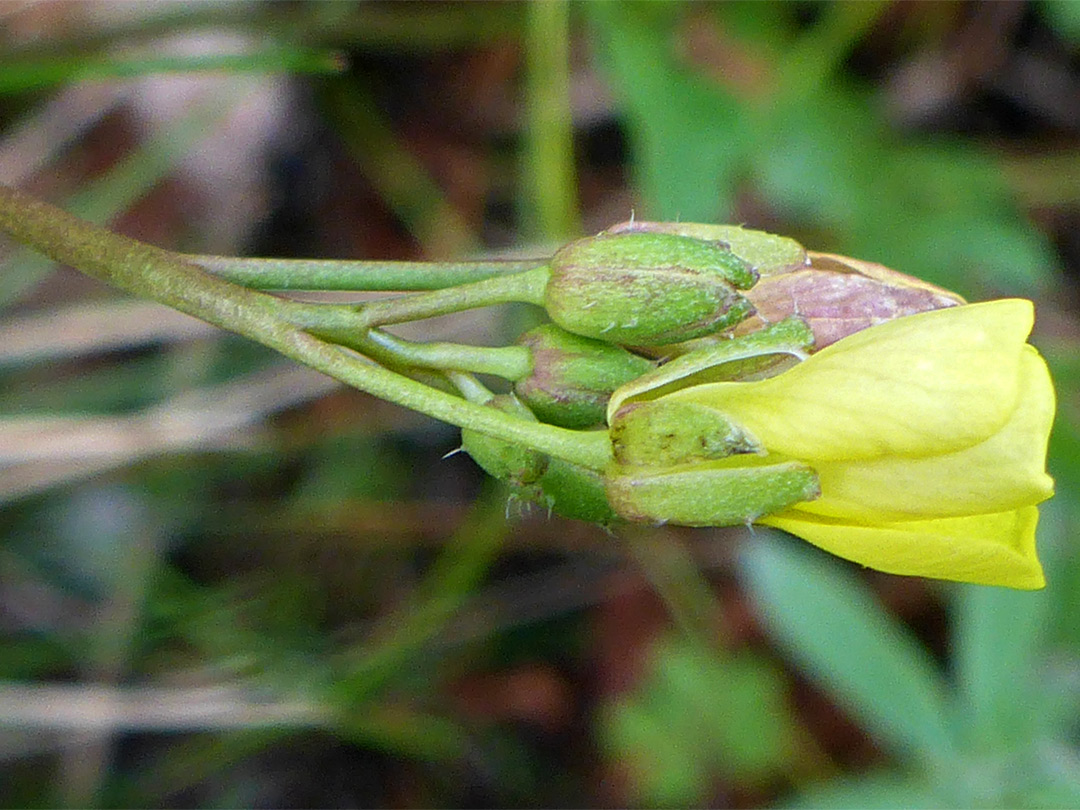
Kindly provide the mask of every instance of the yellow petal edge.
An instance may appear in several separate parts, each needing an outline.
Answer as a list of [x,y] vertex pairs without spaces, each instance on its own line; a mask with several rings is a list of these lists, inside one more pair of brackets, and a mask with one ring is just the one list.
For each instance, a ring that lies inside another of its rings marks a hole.
[[856,333],[830,345],[793,368],[773,378],[754,382],[726,382],[698,385],[667,395],[710,406],[729,415],[773,452],[808,462],[896,456],[935,455],[979,443],[997,431],[1013,412],[1019,392],[1019,364],[1025,342],[1033,323],[1033,305],[1023,299],[1007,299],[936,310],[900,318]]
[[790,509],[780,514],[760,519],[760,523],[785,530],[833,554],[888,573],[919,576],[988,585],[998,585],[1021,589],[1044,588],[1045,580],[1035,549],[1035,531],[1038,519],[1038,507],[1028,506],[1014,511],[974,516],[867,526],[842,522]]
[[1024,589],[1042,588],[1046,582],[1034,548],[1039,503],[1053,494],[1053,480],[1044,472],[1047,445],[1055,410],[1055,393],[1045,361],[1026,341],[1034,321],[1031,302],[1009,299],[921,313],[876,326],[839,341],[777,377],[749,383],[718,383],[695,386],[667,395],[709,406],[748,430],[768,450],[766,458],[736,457],[726,460],[731,465],[792,460],[810,464],[818,474],[822,496],[757,521],[790,532],[838,556],[885,572]]

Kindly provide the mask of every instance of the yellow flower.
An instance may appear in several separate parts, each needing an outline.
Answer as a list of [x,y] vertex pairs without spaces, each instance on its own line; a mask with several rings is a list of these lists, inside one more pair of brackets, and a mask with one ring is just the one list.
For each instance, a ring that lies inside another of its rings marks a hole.
[[940,309],[896,319],[850,335],[775,377],[753,382],[727,382],[693,385],[660,398],[712,408],[727,421],[740,427],[766,455],[735,455],[709,465],[735,469],[791,461],[809,465],[819,478],[820,496],[760,518],[758,522],[786,530],[834,554],[886,572],[1031,589],[1045,585],[1035,548],[1036,504],[1053,495],[1053,481],[1045,472],[1046,449],[1056,403],[1046,363],[1026,341],[1033,323],[1033,306],[1027,301],[1012,299]]

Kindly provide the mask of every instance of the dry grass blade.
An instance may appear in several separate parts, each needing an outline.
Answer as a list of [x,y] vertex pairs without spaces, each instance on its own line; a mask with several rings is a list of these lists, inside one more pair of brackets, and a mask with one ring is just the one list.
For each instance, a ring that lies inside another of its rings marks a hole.
[[151,343],[180,341],[221,333],[215,327],[156,303],[130,300],[107,303],[88,303],[10,319],[0,323],[0,365],[61,359],[141,346]]
[[0,502],[108,470],[160,453],[213,449],[231,446],[251,438],[244,433],[268,415],[320,397],[340,385],[334,380],[307,368],[282,365],[231,382],[181,394],[165,402],[126,417],[52,418],[35,419],[15,418],[0,420],[0,465],[10,465],[0,469]]
[[0,685],[0,725],[13,726],[29,730],[74,732],[159,731],[188,731],[266,726],[318,726],[325,722],[325,711],[315,704],[299,701],[280,701],[261,699],[241,689],[230,687],[165,688],[154,687],[122,688],[94,685],[28,685],[8,683]]

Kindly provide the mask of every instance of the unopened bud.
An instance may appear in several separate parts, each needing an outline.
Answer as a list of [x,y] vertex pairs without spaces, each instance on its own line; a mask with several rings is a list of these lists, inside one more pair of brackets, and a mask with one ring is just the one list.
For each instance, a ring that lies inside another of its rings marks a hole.
[[964,304],[964,300],[954,293],[875,263],[861,261],[842,256],[810,252],[810,265],[770,274],[763,273],[760,282],[747,294],[757,308],[757,315],[740,324],[735,334],[748,334],[761,328],[764,324],[774,322],[795,314],[807,322],[815,336],[814,347],[818,350],[848,335],[886,321],[920,312]]
[[[462,449],[486,472],[493,477],[518,485],[525,485],[537,481],[543,474],[547,466],[547,458],[542,454],[512,442],[488,436],[474,430],[462,429]],[[514,396],[504,394],[493,397],[486,405],[529,421],[537,421],[535,415]]]
[[673,234],[655,233],[603,234],[574,242],[559,250],[552,259],[550,279],[545,290],[544,305],[553,321],[570,332],[616,344],[645,346],[675,343],[729,329],[753,313],[752,304],[736,291],[751,288],[757,280],[757,271],[722,244]]
[[619,409],[612,421],[611,436],[615,458],[620,464],[659,467],[667,467],[693,462],[713,460],[737,454],[762,453],[765,449],[740,426],[729,421],[716,410],[697,403],[662,399],[653,401],[631,403]]
[[739,225],[636,221],[622,222],[610,228],[605,233],[667,233],[712,242],[722,245],[755,268],[762,276],[808,264],[808,254],[801,244],[791,238],[745,228]]
[[615,522],[618,517],[611,507],[606,496],[604,479],[596,472],[559,459],[552,458],[538,484],[542,492],[543,502],[555,513],[567,518],[605,525]]
[[522,335],[517,342],[531,350],[533,369],[530,375],[515,385],[515,392],[542,421],[567,428],[585,428],[603,421],[608,399],[616,388],[652,370],[655,366],[652,362],[615,345],[573,334],[553,324],[545,324]]
[[773,514],[802,501],[813,500],[821,494],[816,474],[810,467],[796,462],[734,466],[724,461],[670,468],[636,467],[613,467],[606,477],[608,499],[615,512],[623,519],[690,526],[726,526],[747,524],[766,515]]

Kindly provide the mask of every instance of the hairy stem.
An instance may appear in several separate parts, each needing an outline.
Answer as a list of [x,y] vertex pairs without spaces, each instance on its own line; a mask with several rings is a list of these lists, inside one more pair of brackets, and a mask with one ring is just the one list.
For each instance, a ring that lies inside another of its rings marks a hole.
[[445,289],[377,300],[365,304],[360,311],[361,320],[369,327],[403,322],[444,315],[471,309],[500,304],[518,302],[543,305],[544,291],[551,273],[545,265],[522,273],[486,279]]
[[518,419],[495,409],[480,406],[372,364],[340,346],[330,345],[281,318],[283,300],[244,288],[215,277],[171,253],[101,229],[10,187],[0,185],[0,228],[19,241],[100,280],[140,296],[150,298],[228,330],[244,335],[367,393],[455,425],[514,442],[593,469],[602,469],[612,456],[606,431],[573,431]]
[[450,262],[371,261],[308,259],[246,258],[178,254],[181,258],[233,283],[260,290],[312,290],[384,292],[437,290],[534,269],[546,265],[546,259]]
[[282,301],[286,316],[293,325],[305,330],[325,334],[359,333],[373,327],[435,317],[488,306],[516,302],[542,305],[546,285],[551,272],[545,265],[520,273],[490,278],[453,287],[375,300],[361,304],[346,304]]

